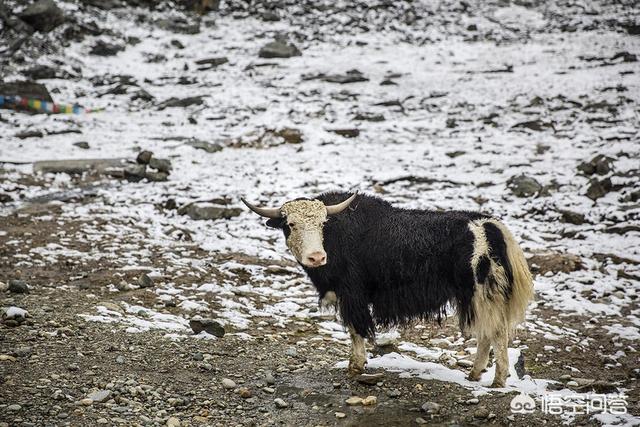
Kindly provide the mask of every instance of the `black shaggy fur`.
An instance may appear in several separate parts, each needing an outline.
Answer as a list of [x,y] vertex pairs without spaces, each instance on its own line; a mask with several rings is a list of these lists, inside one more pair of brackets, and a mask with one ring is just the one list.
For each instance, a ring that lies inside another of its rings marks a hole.
[[[366,195],[358,195],[349,208],[339,214],[329,217],[324,227],[324,246],[328,261],[326,265],[318,268],[304,268],[322,298],[329,291],[334,291],[338,298],[340,314],[346,326],[352,326],[358,334],[364,337],[373,337],[377,325],[385,327],[406,324],[414,320],[443,319],[447,305],[454,305],[459,313],[461,328],[470,325],[473,320],[471,302],[474,291],[474,276],[471,266],[474,237],[468,226],[470,221],[489,217],[478,212],[456,211],[440,212],[397,208],[378,198]],[[510,280],[512,275],[506,255],[506,246],[499,229],[491,224],[485,224],[485,231],[491,247],[490,256],[494,262],[503,266]],[[323,194],[317,198],[327,205],[336,204],[348,198],[350,193],[333,192]],[[478,283],[490,283],[485,280],[490,273],[490,260],[484,256],[477,268]],[[283,229],[286,236],[289,232],[285,220],[268,220],[268,225]]]

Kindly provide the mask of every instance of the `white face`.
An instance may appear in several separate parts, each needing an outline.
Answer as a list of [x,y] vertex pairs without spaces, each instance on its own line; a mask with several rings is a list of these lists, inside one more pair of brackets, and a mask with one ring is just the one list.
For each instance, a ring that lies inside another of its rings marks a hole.
[[299,200],[285,203],[282,207],[281,211],[287,222],[290,232],[287,238],[286,243],[288,247],[296,258],[298,262],[307,267],[319,267],[326,264],[327,260],[326,252],[323,247],[323,226],[327,219],[327,209],[323,203],[317,200]]

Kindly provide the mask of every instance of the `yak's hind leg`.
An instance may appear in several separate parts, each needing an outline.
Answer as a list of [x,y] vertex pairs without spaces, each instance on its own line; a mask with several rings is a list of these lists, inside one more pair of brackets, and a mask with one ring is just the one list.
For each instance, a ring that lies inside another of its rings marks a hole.
[[469,380],[475,381],[479,381],[481,377],[483,371],[485,370],[489,360],[491,341],[489,338],[482,336],[484,337],[477,337],[478,345],[473,367],[468,377]]
[[351,351],[348,370],[349,375],[357,375],[363,373],[365,369],[366,359],[365,339],[355,331],[354,327],[348,327],[351,339]]
[[506,328],[502,328],[496,332],[496,334],[493,339],[493,344],[495,355],[496,369],[494,379],[491,387],[498,388],[504,387],[509,373],[508,344],[508,332]]

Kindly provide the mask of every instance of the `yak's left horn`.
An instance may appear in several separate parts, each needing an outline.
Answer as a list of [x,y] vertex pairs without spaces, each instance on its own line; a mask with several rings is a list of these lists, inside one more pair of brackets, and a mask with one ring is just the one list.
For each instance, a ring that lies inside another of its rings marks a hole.
[[350,205],[357,195],[357,192],[353,192],[355,193],[349,197],[349,198],[338,204],[326,206],[328,216],[329,215],[338,214],[344,210]]
[[252,211],[261,216],[274,219],[274,218],[278,218],[282,217],[282,215],[279,208],[264,208],[258,207],[248,202],[243,198],[240,200]]

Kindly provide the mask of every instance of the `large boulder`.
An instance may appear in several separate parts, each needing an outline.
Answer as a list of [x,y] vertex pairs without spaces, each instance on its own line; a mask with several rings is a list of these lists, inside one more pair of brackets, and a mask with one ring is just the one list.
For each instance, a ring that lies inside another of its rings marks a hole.
[[48,32],[62,24],[65,20],[63,12],[56,4],[53,0],[38,0],[30,5],[19,15],[20,19],[28,24],[36,30],[40,32]]
[[14,82],[0,83],[0,96],[17,96],[49,102],[53,102],[53,99],[45,86],[36,82],[24,81],[18,81]]

